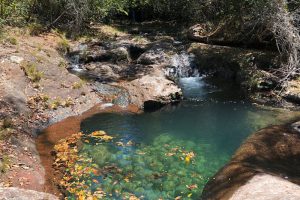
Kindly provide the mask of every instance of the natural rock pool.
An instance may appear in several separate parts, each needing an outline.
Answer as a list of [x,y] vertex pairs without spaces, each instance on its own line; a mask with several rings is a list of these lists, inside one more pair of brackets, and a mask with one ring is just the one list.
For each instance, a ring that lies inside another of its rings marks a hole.
[[[204,186],[211,177],[226,163],[241,144],[252,132],[272,124],[279,124],[289,120],[292,116],[285,111],[271,110],[255,106],[244,100],[234,88],[220,90],[205,83],[200,77],[180,78],[179,83],[183,89],[186,100],[176,105],[169,105],[158,111],[139,114],[129,114],[105,113],[95,115],[81,122],[81,130],[86,136],[95,131],[102,130],[108,134],[106,141],[95,138],[82,139],[82,147],[79,152],[80,158],[76,167],[80,171],[83,165],[86,169],[93,168],[99,169],[100,173],[89,173],[77,181],[86,186],[84,188],[92,193],[101,191],[99,195],[104,199],[129,199],[135,197],[142,199],[199,199]],[[75,197],[73,193],[69,193],[70,200]]]

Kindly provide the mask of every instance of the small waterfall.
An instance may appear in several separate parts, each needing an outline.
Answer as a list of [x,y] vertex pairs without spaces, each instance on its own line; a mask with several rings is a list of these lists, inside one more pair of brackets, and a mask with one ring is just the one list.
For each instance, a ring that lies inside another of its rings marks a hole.
[[[69,58],[71,64],[69,68],[71,70],[74,72],[79,72],[83,71],[83,69],[80,63],[80,54],[76,54],[78,55],[74,55],[70,57]],[[75,50],[73,51],[83,52],[89,47],[85,44],[79,44]]]
[[170,65],[166,70],[166,76],[167,76],[177,81],[180,87],[182,88],[184,97],[187,99],[191,100],[195,100],[197,101],[205,98],[205,97],[208,93],[208,89],[209,87],[205,82],[203,79],[204,77],[199,74],[195,60],[195,56],[194,54],[190,54],[185,51],[183,51],[179,53],[174,55],[171,59]]
[[75,55],[69,58],[70,59],[70,63],[71,63],[70,69],[75,72],[79,72],[83,71],[83,70],[79,62],[80,57],[79,55]]
[[188,54],[187,52],[183,51],[181,52],[176,54],[172,56],[170,63],[170,65],[166,70],[166,75],[169,77],[175,78],[194,77],[199,77],[199,73],[195,63],[195,55],[193,54]]

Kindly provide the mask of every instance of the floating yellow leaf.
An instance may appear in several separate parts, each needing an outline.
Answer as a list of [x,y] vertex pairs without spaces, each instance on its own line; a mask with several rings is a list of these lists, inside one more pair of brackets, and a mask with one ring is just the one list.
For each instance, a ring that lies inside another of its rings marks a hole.
[[191,159],[189,156],[186,156],[185,159],[185,163],[188,164],[190,163]]
[[98,137],[106,135],[106,132],[104,131],[94,131],[96,132],[92,132],[91,135],[93,137]]
[[95,179],[91,180],[95,183],[99,183],[99,181]]
[[105,136],[101,136],[100,138],[105,141],[106,141],[106,142],[111,140],[114,138],[112,136],[104,135]]

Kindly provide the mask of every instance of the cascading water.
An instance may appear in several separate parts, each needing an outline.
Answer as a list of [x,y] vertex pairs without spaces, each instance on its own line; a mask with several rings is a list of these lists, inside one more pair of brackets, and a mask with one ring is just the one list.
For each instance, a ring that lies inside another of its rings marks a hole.
[[[70,59],[71,67],[70,65],[70,70],[74,72],[79,72],[83,71],[83,68],[81,66],[79,60],[80,62],[80,56],[79,54],[77,55],[72,56],[68,59]],[[78,51],[81,52],[85,51],[87,49],[87,45],[85,44],[79,44],[78,47]]]
[[171,78],[176,80],[181,88],[182,88],[184,97],[189,100],[201,100],[208,92],[207,90],[209,85],[205,83],[203,79],[205,77],[200,75],[195,61],[195,55],[190,53],[185,52],[187,51],[182,51],[182,52],[175,54],[171,59],[170,65],[166,70],[166,76],[171,77]]
[[195,60],[195,55],[193,54],[188,54],[188,53],[184,51],[180,53],[173,55],[170,62],[171,62],[170,67],[167,68],[166,73],[168,76],[180,78],[189,77],[199,77],[199,73],[197,67],[196,69]]
[[80,65],[79,61],[80,57],[79,55],[75,55],[75,56],[70,57],[70,61],[71,65],[69,69],[74,72],[79,72],[83,71],[82,67]]

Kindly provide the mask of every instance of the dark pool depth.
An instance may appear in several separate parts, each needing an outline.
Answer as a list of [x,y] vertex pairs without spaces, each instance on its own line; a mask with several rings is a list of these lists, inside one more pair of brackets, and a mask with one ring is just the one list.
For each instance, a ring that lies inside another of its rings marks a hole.
[[140,114],[115,114],[109,113],[96,115],[83,121],[80,129],[86,134],[102,129],[115,138],[110,142],[98,144],[85,142],[80,153],[85,157],[92,158],[92,162],[100,169],[114,166],[117,170],[108,171],[98,179],[97,184],[93,184],[92,190],[100,186],[105,193],[107,199],[127,199],[131,195],[144,199],[173,199],[177,197],[183,199],[198,199],[206,182],[225,164],[247,136],[257,130],[271,124],[280,123],[278,112],[258,108],[240,98],[238,92],[232,91],[233,96],[227,96],[215,87],[205,84],[201,78],[189,78],[180,80],[187,100],[177,105],[169,105],[158,111]]

